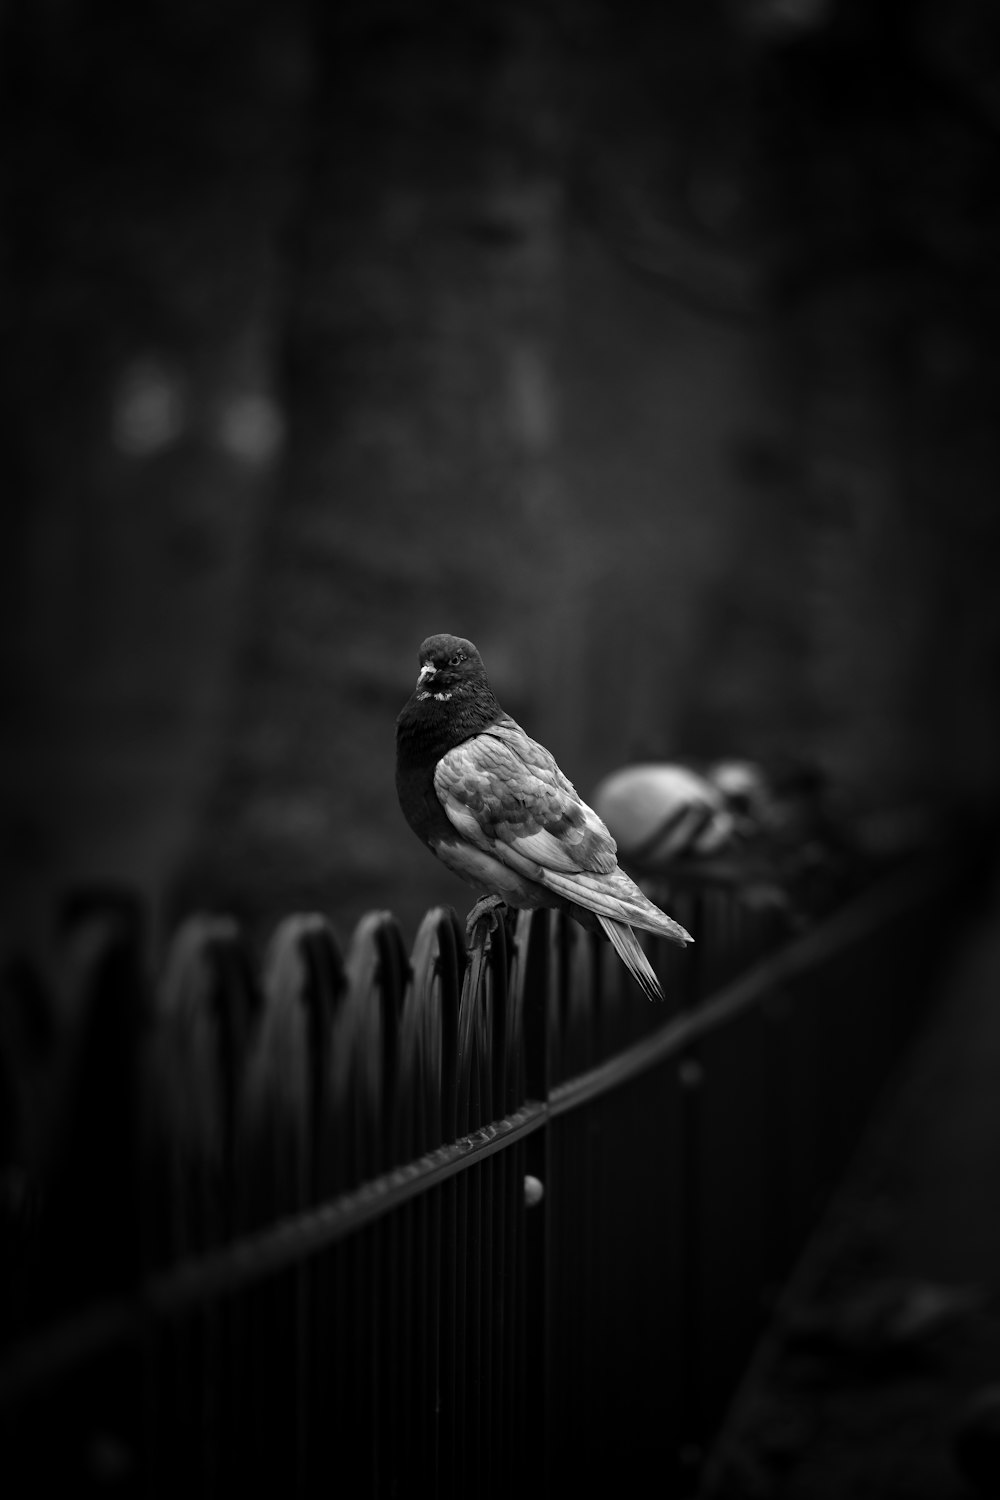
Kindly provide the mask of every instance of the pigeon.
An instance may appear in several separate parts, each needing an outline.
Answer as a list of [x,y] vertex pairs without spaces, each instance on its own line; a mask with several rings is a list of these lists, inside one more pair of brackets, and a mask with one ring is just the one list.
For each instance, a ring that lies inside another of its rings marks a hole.
[[790,900],[762,838],[743,802],[744,786],[743,763],[732,762],[738,773],[731,778],[738,790],[736,798],[707,771],[679,762],[632,763],[607,774],[592,791],[593,806],[614,837],[623,863],[654,900],[664,879],[696,886],[706,883],[732,889],[744,906],[791,915]]
[[695,770],[678,762],[628,764],[601,779],[592,795],[596,811],[611,830],[624,860],[642,871],[668,870],[679,858],[707,858],[731,850],[737,837],[736,821],[728,807],[724,791]]
[[485,940],[503,907],[563,909],[584,927],[602,930],[649,999],[664,999],[659,982],[632,929],[636,926],[684,946],[693,940],[685,929],[653,904],[617,863],[615,841],[598,815],[581,799],[548,750],[534,740],[500,706],[490,686],[480,654],[471,641],[447,633],[428,636],[419,650],[419,672],[414,692],[398,717],[396,728],[396,786],[401,809],[412,829],[446,867],[485,894],[468,915],[467,936],[472,947]]
[[607,774],[590,793],[592,804],[615,838],[623,866],[657,899],[657,883],[665,879],[729,887],[744,906],[780,913],[794,928],[807,925],[815,911],[847,894],[861,873],[850,824],[818,766],[787,758],[768,767],[752,760],[731,757],[713,762],[649,761],[626,765]]

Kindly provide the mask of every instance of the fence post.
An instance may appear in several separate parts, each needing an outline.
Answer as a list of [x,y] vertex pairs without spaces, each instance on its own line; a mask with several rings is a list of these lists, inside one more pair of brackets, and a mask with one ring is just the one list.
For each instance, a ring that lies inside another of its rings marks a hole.
[[[551,1283],[549,1260],[549,1129],[534,1131],[525,1144],[525,1179],[518,1187],[525,1205],[519,1260],[524,1269],[520,1289],[519,1323],[523,1329],[517,1384],[519,1390],[517,1448],[524,1455],[523,1489],[530,1496],[550,1495],[548,1428],[551,1371],[549,1318]],[[524,1041],[525,1097],[543,1104],[549,1100],[553,1014],[556,1002],[549,985],[552,912],[527,910],[517,915],[512,986],[514,1007],[521,1018]]]
[[[429,1494],[444,1494],[443,1474],[450,1451],[451,1418],[454,1408],[455,1250],[453,1228],[455,1183],[448,1182],[420,1197],[405,1210],[410,1242],[411,1288],[403,1306],[402,1353],[404,1452],[424,1477]],[[401,1160],[409,1160],[455,1139],[457,1132],[457,1069],[459,1008],[466,960],[463,930],[452,907],[437,907],[428,912],[420,925],[411,956],[412,980],[406,996],[400,1025],[397,1116],[397,1149]]]
[[[52,1068],[54,1118],[40,1167],[37,1210],[30,1227],[31,1248],[23,1263],[23,1333],[59,1335],[59,1322],[136,1286],[141,1267],[138,1134],[138,1061],[146,1001],[137,910],[122,902],[108,906],[95,899],[76,906],[63,932],[65,990],[51,1012],[52,1038],[39,1037]],[[136,1476],[141,1458],[141,1386],[133,1353],[112,1347],[81,1368],[60,1371],[49,1381],[45,1402],[28,1403],[20,1412],[15,1399],[1,1423],[4,1493],[80,1493],[101,1482],[108,1468]]]
[[[145,1147],[146,1257],[151,1266],[170,1265],[225,1244],[239,1228],[239,1175],[244,1064],[260,1017],[261,995],[251,957],[237,923],[231,917],[201,913],[189,917],[173,936],[156,1002],[155,1025],[147,1045]],[[237,1448],[243,1330],[232,1299],[215,1298],[157,1322],[146,1352],[146,1442],[151,1493],[168,1495],[200,1485],[208,1494],[226,1484]]]

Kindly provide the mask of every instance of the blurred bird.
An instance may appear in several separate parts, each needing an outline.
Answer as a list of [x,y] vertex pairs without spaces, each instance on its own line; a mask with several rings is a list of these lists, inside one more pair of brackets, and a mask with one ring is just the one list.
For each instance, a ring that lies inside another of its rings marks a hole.
[[697,770],[676,762],[630,764],[608,775],[599,783],[593,795],[595,809],[613,834],[622,858],[645,872],[661,871],[681,858],[714,856],[733,847],[738,837],[736,819],[727,805],[723,791]]
[[775,821],[775,790],[772,780],[761,765],[754,761],[745,759],[723,759],[710,764],[705,773],[708,781],[721,794],[737,828],[746,835],[762,831]]
[[637,927],[684,945],[693,940],[685,929],[655,906],[617,865],[615,841],[597,814],[584,803],[549,753],[503,711],[491,689],[480,654],[472,642],[446,633],[427,637],[419,651],[420,668],[415,689],[396,722],[396,783],[400,806],[410,826],[446,866],[486,895],[476,902],[466,923],[470,944],[480,940],[479,923],[496,924],[498,908],[559,908],[589,929],[601,929],[649,998],[664,998],[655,974],[632,929]]
[[810,887],[814,898],[835,899],[863,881],[867,862],[862,851],[856,817],[849,810],[842,790],[835,787],[823,767],[808,759],[786,757],[766,768],[753,761],[725,760],[710,766],[707,775],[726,797],[728,805],[754,854],[769,864],[775,878],[790,891]]
[[646,762],[623,767],[604,777],[593,793],[594,808],[615,837],[623,863],[640,879],[685,878],[735,886],[744,904],[781,910],[794,926],[804,919],[805,889],[817,890],[817,879],[833,892],[850,875],[848,826],[832,808],[825,779],[819,768],[797,762],[768,770],[752,759],[727,758],[698,767],[679,762]]
[[834,845],[843,837],[843,814],[834,809],[829,781],[823,769],[811,761],[787,758],[766,767],[753,760],[730,758],[716,761],[707,767],[706,776],[723,795],[740,828],[748,835],[767,837],[777,845],[802,852],[811,844]]

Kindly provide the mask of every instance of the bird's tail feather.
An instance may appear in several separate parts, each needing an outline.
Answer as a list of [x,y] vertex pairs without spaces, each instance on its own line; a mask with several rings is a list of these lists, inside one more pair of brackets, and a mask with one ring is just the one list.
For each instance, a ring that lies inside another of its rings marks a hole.
[[601,926],[621,959],[649,999],[662,1001],[664,996],[656,975],[630,926],[625,923],[597,914]]
[[[651,902],[625,872],[619,868],[609,873],[588,872],[584,871],[570,873],[524,864],[524,873],[548,888],[590,911],[602,922],[609,921],[649,931],[684,946],[693,941],[689,932]],[[508,851],[505,860],[516,868],[521,868]]]

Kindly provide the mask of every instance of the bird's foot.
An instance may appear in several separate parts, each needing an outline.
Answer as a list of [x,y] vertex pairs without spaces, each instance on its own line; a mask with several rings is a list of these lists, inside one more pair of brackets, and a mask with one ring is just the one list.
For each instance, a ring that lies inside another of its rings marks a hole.
[[470,911],[466,923],[466,933],[467,945],[470,950],[484,946],[487,937],[495,931],[499,925],[505,906],[503,899],[496,895],[479,898]]

